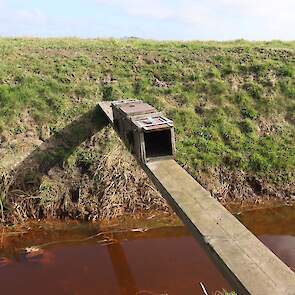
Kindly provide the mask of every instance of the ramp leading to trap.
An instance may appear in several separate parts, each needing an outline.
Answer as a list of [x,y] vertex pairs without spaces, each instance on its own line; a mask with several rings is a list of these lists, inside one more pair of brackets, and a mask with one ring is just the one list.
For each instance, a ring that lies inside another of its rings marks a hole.
[[[216,200],[172,158],[165,159],[158,159],[148,162],[144,162],[137,158],[137,159],[145,171],[154,184],[173,209],[186,225],[197,240],[213,254],[213,258],[238,282],[237,288],[242,288],[238,290],[238,294],[242,294],[267,295],[265,294],[279,295],[286,294],[291,295],[295,295],[295,274],[273,253],[265,246],[245,227]],[[111,102],[101,102],[99,105],[112,124],[114,123],[112,112]]]

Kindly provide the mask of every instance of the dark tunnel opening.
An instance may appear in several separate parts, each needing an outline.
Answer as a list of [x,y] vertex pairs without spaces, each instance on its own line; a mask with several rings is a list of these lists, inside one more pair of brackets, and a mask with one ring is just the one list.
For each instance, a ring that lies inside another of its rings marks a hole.
[[146,154],[146,158],[150,158],[167,156],[171,156],[172,154],[171,130],[169,129],[165,129],[167,130],[163,130],[148,132],[144,133],[145,146]]

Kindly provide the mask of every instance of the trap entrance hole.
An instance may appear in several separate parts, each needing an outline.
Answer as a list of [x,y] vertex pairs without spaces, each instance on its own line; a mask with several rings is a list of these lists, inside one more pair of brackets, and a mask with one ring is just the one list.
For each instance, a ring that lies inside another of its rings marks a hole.
[[152,158],[157,157],[170,156],[174,153],[172,151],[171,130],[169,129],[165,130],[162,130],[149,132],[145,132],[144,135],[146,158]]

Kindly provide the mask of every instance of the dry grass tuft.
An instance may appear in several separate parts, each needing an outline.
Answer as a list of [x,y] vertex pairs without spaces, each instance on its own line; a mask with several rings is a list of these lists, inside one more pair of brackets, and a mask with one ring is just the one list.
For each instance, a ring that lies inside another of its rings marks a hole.
[[135,211],[158,210],[169,210],[166,202],[157,191],[144,172],[136,162],[132,156],[117,143],[108,153],[101,157],[94,175],[95,182],[98,183],[97,191],[101,194],[100,199],[100,217],[106,219],[120,216],[126,213],[134,213]]

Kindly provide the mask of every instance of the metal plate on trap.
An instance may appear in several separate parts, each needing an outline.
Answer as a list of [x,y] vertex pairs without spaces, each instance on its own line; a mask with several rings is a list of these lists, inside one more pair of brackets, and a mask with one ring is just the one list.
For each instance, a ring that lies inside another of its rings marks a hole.
[[143,118],[136,120],[134,120],[134,124],[139,127],[142,128],[147,131],[150,131],[158,129],[169,128],[173,127],[173,121],[170,120],[161,115],[156,115],[151,114],[151,116],[147,116]]

